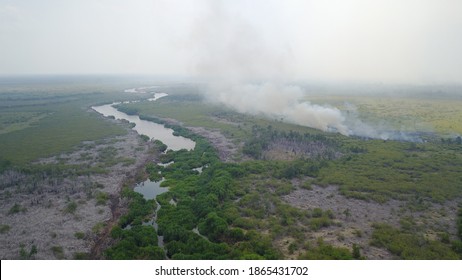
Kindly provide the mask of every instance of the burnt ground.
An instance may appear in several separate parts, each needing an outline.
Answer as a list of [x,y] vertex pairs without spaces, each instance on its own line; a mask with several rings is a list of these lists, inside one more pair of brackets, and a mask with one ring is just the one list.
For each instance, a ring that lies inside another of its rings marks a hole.
[[[94,142],[84,142],[74,151],[57,156],[40,160],[37,164],[44,163],[85,166],[93,167],[98,166],[104,169],[105,173],[91,173],[87,175],[71,175],[61,176],[57,174],[50,176],[46,175],[42,178],[14,171],[8,172],[2,175],[0,193],[0,218],[2,227],[7,227],[0,236],[0,259],[19,259],[22,246],[26,253],[30,253],[33,247],[37,248],[37,253],[27,257],[39,259],[72,259],[76,256],[98,258],[102,250],[90,251],[96,247],[104,247],[102,237],[123,209],[119,194],[123,183],[133,177],[153,155],[149,153],[149,144],[141,140],[137,133],[127,128],[127,134]],[[19,211],[12,211],[15,205],[19,206]],[[4,186],[9,179],[12,183],[8,187]]]
[[239,146],[234,143],[229,139],[222,134],[219,130],[214,130],[206,129],[202,127],[186,127],[195,133],[207,139],[212,145],[212,146],[216,148],[221,161],[226,162],[234,162],[236,161],[240,146]]
[[[318,238],[322,237],[326,242],[335,246],[344,247],[351,249],[354,243],[360,245],[362,255],[369,259],[393,259],[394,257],[385,249],[374,247],[369,245],[373,229],[372,225],[375,223],[386,223],[399,228],[401,219],[412,219],[415,223],[416,228],[422,229],[428,239],[438,239],[437,233],[443,231],[448,231],[454,239],[456,233],[455,222],[457,211],[457,201],[451,201],[447,202],[443,205],[439,204],[429,204],[427,209],[418,211],[411,211],[404,201],[391,200],[386,203],[382,204],[375,202],[348,198],[340,194],[337,186],[331,186],[323,187],[312,184],[312,190],[299,188],[284,197],[283,200],[292,205],[301,209],[309,209],[320,208],[324,210],[332,210],[335,216],[335,225],[312,232],[310,242],[315,243]],[[300,182],[294,180],[293,185],[298,186]]]

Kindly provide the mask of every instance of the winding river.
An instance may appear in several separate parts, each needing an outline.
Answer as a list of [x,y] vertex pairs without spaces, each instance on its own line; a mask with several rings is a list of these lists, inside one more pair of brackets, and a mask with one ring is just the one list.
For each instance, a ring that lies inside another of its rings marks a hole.
[[[136,125],[132,128],[140,134],[146,135],[150,138],[159,140],[166,144],[168,149],[176,151],[182,149],[192,150],[195,146],[195,142],[187,138],[173,135],[173,130],[162,125],[149,121],[140,119],[138,115],[129,115],[116,109],[114,106],[122,103],[120,102],[115,102],[115,103],[98,106],[94,106],[91,108],[106,117],[112,116],[116,119],[125,120]],[[164,93],[156,93],[153,98],[148,99],[148,101],[154,101],[166,96],[168,95]],[[123,103],[131,103],[129,101]]]
[[[107,104],[99,106],[93,106],[92,109],[106,117],[112,116],[116,119],[121,120],[125,120],[136,125],[132,128],[139,134],[147,135],[149,138],[162,141],[167,147],[167,148],[175,151],[183,149],[192,150],[195,146],[195,142],[187,138],[173,135],[173,130],[165,127],[163,125],[141,119],[136,115],[129,115],[118,110],[113,106],[123,103],[129,103],[140,102],[138,101],[127,101],[123,102],[116,102],[111,104]],[[160,208],[160,205],[156,199],[157,195],[161,194],[168,191],[168,188],[163,188],[159,186],[163,180],[157,182],[153,182],[148,179],[148,180],[138,183],[133,190],[143,195],[146,200],[153,199],[156,201],[157,208],[151,220],[143,224],[148,225],[153,225],[157,231],[157,225],[156,221],[157,213]],[[169,95],[165,93],[153,93],[153,97],[146,100],[152,102]],[[125,90],[128,93],[146,93],[145,90],[150,88],[137,88]],[[158,245],[163,248],[163,237],[158,235]]]

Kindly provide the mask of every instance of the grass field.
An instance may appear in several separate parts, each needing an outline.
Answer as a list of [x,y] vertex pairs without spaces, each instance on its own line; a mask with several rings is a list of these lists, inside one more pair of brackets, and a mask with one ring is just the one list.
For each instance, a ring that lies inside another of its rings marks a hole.
[[91,105],[110,102],[114,100],[127,98],[127,94],[123,94],[123,88],[110,95],[112,87],[101,87],[96,92],[94,86],[51,84],[14,85],[0,85],[0,159],[22,165],[38,159],[68,151],[83,141],[88,140],[95,140],[125,133],[124,129],[116,125],[108,123],[97,114],[89,109]]
[[76,145],[86,140],[95,140],[114,135],[119,135],[125,133],[123,129],[115,125],[112,125],[106,122],[95,113],[85,111],[76,104],[64,104],[62,105],[33,107],[39,112],[47,112],[38,114],[47,114],[39,120],[20,129],[8,133],[0,134],[0,141],[2,148],[0,151],[0,157],[15,163],[24,164],[42,157],[58,154],[67,151]]
[[47,114],[43,112],[14,112],[5,110],[0,113],[0,134],[3,134],[15,131],[24,129],[32,126],[38,123],[40,119],[44,118]]

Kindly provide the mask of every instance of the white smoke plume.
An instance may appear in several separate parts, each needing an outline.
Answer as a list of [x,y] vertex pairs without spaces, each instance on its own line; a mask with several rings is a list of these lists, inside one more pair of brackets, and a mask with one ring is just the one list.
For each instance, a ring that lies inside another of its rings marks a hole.
[[286,85],[290,79],[292,58],[289,46],[283,46],[284,38],[275,38],[273,34],[258,33],[254,21],[241,15],[239,10],[234,10],[230,2],[216,1],[209,1],[202,17],[198,19],[193,27],[191,35],[192,48],[195,52],[193,64],[196,75],[211,81],[205,95],[209,101],[222,104],[243,113],[264,115],[271,118],[277,118],[287,122],[319,129],[325,131],[337,131],[345,135],[349,134],[348,128],[344,124],[345,119],[341,112],[336,108],[311,104],[310,102],[303,101],[304,93],[301,87]]
[[208,94],[209,100],[220,103],[241,112],[255,115],[261,114],[271,118],[281,119],[286,122],[316,128],[325,131],[337,131],[345,135],[349,135],[349,130],[344,124],[345,119],[339,109],[330,107],[317,105],[302,101],[304,94],[301,88],[297,86],[290,86],[272,83],[265,83],[260,85],[252,84],[241,84],[228,87],[221,87],[217,84],[209,89],[213,94]]
[[[246,17],[231,1],[214,0],[206,2],[203,13],[192,26],[191,37],[187,45],[190,51],[194,53],[191,63],[196,76],[210,82],[205,94],[208,100],[234,109],[241,113],[258,114],[295,124],[338,133],[345,135],[357,135],[371,138],[390,139],[388,133],[382,133],[361,121],[356,115],[343,113],[337,108],[327,105],[318,105],[307,102],[305,93],[301,87],[291,85],[291,74],[297,71],[292,66],[296,59],[292,54],[290,46],[284,45],[285,40],[281,32],[277,32],[278,37],[271,33],[259,32],[266,29],[258,28],[259,21],[266,21],[261,18],[257,20],[250,16]],[[271,18],[271,25],[276,27],[278,18]]]

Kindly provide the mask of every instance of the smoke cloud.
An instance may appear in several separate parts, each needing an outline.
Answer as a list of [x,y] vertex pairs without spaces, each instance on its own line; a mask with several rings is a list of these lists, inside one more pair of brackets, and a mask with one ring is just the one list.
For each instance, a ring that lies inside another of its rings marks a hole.
[[196,52],[194,64],[196,72],[199,76],[210,80],[206,95],[209,101],[222,104],[243,113],[264,115],[268,117],[280,119],[286,122],[315,128],[325,131],[336,131],[349,136],[350,132],[345,123],[345,116],[336,108],[312,104],[303,100],[304,92],[299,86],[287,85],[291,75],[293,59],[290,52],[290,48],[286,48],[278,43],[280,38],[275,38],[266,33],[259,32],[252,22],[243,18],[235,11],[229,7],[224,7],[225,3],[220,1],[210,1],[203,16],[198,19],[193,28],[192,36],[193,48]]
[[344,124],[345,119],[341,112],[336,108],[317,105],[302,101],[304,94],[301,88],[297,86],[290,86],[272,83],[265,83],[260,85],[250,84],[241,84],[228,87],[222,87],[216,84],[209,89],[208,97],[210,101],[220,103],[236,110],[239,112],[256,115],[258,114],[282,120],[286,122],[316,128],[325,131],[337,131],[345,135],[349,135],[349,130]]
[[332,132],[336,132],[346,135],[354,135],[372,138],[385,139],[403,139],[404,134],[390,132],[365,123],[351,110],[347,113],[341,111],[337,108],[327,105],[313,104],[306,100],[307,95],[301,87],[293,85],[293,74],[297,72],[296,68],[297,62],[289,47],[280,42],[287,42],[283,32],[264,32],[271,29],[258,28],[259,23],[269,24],[275,28],[281,19],[277,17],[269,19],[261,18],[256,19],[250,16],[242,15],[242,6],[233,7],[229,2],[213,0],[206,2],[201,16],[197,18],[193,25],[190,39],[187,45],[194,54],[191,61],[192,69],[197,76],[208,81],[208,85],[205,96],[211,102],[222,104],[243,113],[266,116],[286,122]]
[[349,130],[343,124],[344,118],[338,109],[316,105],[300,101],[304,95],[301,87],[284,85],[290,76],[292,59],[289,48],[281,47],[277,39],[263,32],[258,32],[251,20],[246,20],[230,7],[224,7],[226,3],[219,1],[210,1],[203,15],[194,24],[191,41],[195,43],[193,47],[196,53],[193,63],[196,72],[199,76],[211,80],[207,92],[208,100],[228,106],[242,113],[254,114],[261,114],[268,117],[281,119],[284,121],[325,130],[334,129],[347,136]]
[[419,133],[407,131],[404,126],[399,130],[394,129],[384,120],[370,124],[363,121],[355,106],[347,103],[343,111],[328,105],[313,104],[305,100],[308,96],[301,87],[293,85],[286,85],[267,82],[262,84],[239,84],[231,86],[218,83],[209,84],[206,96],[208,101],[219,104],[233,109],[241,113],[264,116],[271,119],[280,120],[284,122],[310,127],[329,132],[336,132],[346,136],[356,136],[375,139],[419,142],[423,141]]

